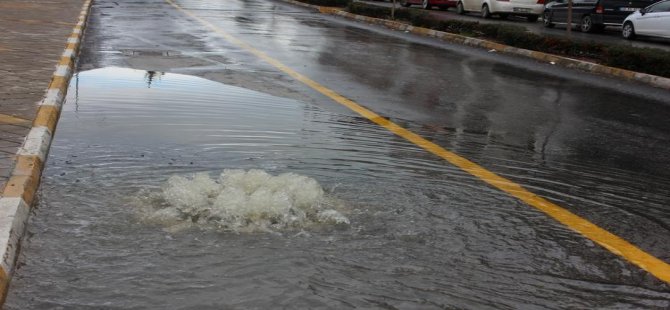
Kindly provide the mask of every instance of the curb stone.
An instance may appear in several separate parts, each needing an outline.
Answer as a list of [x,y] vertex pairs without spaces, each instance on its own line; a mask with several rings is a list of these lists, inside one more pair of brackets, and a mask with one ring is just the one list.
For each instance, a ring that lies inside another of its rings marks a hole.
[[74,70],[75,60],[78,54],[86,23],[93,0],[85,0],[78,21],[67,40],[67,45],[59,60],[43,99],[39,102],[37,112],[30,131],[16,154],[15,165],[11,174],[0,196],[0,254],[2,258],[0,262],[0,306],[4,303],[19,251],[21,239],[24,234],[31,207],[35,201],[36,194],[42,172],[67,90],[69,82]]
[[338,8],[317,6],[293,0],[283,0],[281,1],[316,10],[320,13],[334,15],[357,21],[383,26],[388,28],[440,39],[444,41],[461,44],[469,46],[492,50],[506,54],[520,56],[565,67],[634,81],[650,85],[659,88],[670,90],[670,78],[663,77],[629,70],[602,65],[594,63],[546,53],[519,48],[481,39],[464,36],[411,25],[401,22],[358,15],[347,12]]

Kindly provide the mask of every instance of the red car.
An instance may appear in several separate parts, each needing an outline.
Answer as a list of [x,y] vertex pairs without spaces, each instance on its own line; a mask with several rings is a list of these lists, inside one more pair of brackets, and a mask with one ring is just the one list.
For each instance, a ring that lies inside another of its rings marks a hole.
[[438,7],[444,11],[450,7],[456,7],[459,0],[400,0],[400,5],[406,7],[413,5],[420,5],[424,9],[429,9],[432,7]]

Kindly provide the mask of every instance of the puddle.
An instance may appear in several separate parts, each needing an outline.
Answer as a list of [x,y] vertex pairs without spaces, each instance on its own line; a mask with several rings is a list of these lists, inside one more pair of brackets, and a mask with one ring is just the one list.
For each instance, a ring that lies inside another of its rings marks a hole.
[[328,110],[324,107],[185,75],[118,68],[105,68],[78,73],[71,84],[44,173],[39,202],[30,223],[5,309],[74,309],[114,307],[132,309],[273,309],[328,309],[396,307],[401,309],[488,308],[668,308],[668,293],[658,289],[643,271],[622,261],[515,200],[475,181],[472,177],[364,119]]
[[[60,136],[77,137],[76,141],[91,141],[100,142],[80,147],[88,150],[99,147],[108,153],[117,147],[128,149],[136,154],[130,156],[152,161],[166,168],[137,176],[138,183],[132,183],[142,189],[139,194],[131,194],[132,204],[139,213],[142,222],[162,225],[166,230],[174,232],[193,226],[238,232],[280,231],[305,229],[318,225],[348,225],[350,221],[335,208],[341,209],[340,202],[329,196],[315,178],[300,174],[288,167],[280,168],[271,157],[296,156],[305,140],[311,139],[303,128],[310,111],[316,115],[322,112],[300,102],[186,75],[118,68],[106,68],[79,73],[69,98],[75,100],[64,107],[63,124],[59,129]],[[114,177],[100,171],[128,170],[121,166],[111,169],[97,169],[96,178]],[[87,159],[74,155],[64,163],[71,167]],[[88,166],[113,168],[113,162],[92,162],[84,164]],[[75,127],[69,127],[69,117],[76,118]],[[317,125],[311,127],[317,131],[327,130]],[[151,164],[137,167],[148,169]],[[179,160],[187,155],[189,160]],[[219,177],[209,177],[221,172]]]

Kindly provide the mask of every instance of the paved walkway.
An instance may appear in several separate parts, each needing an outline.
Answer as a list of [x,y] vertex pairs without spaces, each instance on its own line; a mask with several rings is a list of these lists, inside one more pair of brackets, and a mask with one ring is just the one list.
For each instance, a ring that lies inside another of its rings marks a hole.
[[68,37],[77,22],[84,0],[1,0],[0,5],[0,92],[0,189],[4,186],[15,163],[15,155],[29,131],[37,110],[37,103],[42,99],[49,84],[52,75],[63,51]]

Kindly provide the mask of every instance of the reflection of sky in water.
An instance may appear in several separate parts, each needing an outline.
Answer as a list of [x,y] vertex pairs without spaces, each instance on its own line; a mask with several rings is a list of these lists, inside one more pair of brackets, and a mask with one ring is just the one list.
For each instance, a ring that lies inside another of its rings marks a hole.
[[[216,143],[218,137],[226,132],[229,137],[244,137],[243,131],[265,132],[268,126],[276,126],[281,129],[282,134],[298,134],[306,116],[304,104],[293,100],[276,97],[195,77],[169,73],[154,79],[148,89],[147,72],[143,71],[117,68],[109,68],[80,73],[79,78],[78,105],[76,114],[91,135],[96,134],[101,140],[130,138],[137,143],[168,143],[191,144],[196,141],[209,144]],[[67,104],[64,111],[72,111],[76,106]],[[243,143],[254,143],[250,135],[248,141]],[[244,109],[247,113],[239,114]]]
[[[146,71],[118,68],[106,68],[79,73],[78,82],[71,85],[80,89],[70,89],[70,101],[77,92],[78,105],[68,104],[64,107],[63,119],[57,135],[68,138],[82,136],[82,139],[103,142],[107,144],[156,146],[163,148],[172,145],[180,148],[189,147],[188,153],[215,152],[219,151],[260,155],[270,152],[277,156],[289,158],[316,158],[346,160],[353,158],[341,155],[338,151],[348,149],[349,142],[366,138],[362,134],[367,131],[388,137],[392,135],[366,121],[324,111],[317,107],[300,102],[190,76],[167,73],[153,80],[149,89]],[[374,160],[383,164],[390,160],[382,155]],[[399,142],[406,148],[419,150],[408,143]],[[360,130],[352,132],[346,128],[353,125]],[[381,150],[388,149],[389,145],[376,145]],[[355,157],[351,164],[356,165]]]

